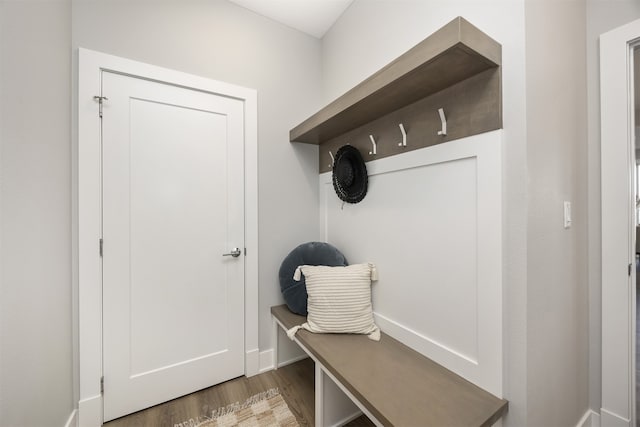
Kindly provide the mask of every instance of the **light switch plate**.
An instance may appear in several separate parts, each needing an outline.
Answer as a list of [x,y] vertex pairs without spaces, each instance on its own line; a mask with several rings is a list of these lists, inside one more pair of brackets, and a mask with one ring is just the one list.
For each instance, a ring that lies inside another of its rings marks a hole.
[[570,228],[572,223],[571,212],[571,202],[569,201],[564,201],[564,228],[566,229]]

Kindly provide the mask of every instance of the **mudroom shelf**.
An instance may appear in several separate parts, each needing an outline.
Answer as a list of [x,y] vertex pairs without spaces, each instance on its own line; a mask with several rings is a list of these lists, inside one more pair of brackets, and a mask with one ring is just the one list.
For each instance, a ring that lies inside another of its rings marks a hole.
[[[495,41],[461,17],[457,17],[404,54],[325,107],[290,131],[290,141],[314,144],[322,144],[334,138],[406,106],[491,69],[499,69],[501,62],[501,45]],[[496,96],[500,96],[499,89]]]

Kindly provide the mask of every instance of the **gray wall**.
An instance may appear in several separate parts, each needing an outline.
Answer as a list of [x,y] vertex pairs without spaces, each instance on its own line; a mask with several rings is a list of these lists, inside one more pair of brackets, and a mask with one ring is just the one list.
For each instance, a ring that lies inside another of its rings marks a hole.
[[71,140],[70,119],[71,101],[70,2],[57,0],[44,2],[3,1],[0,25],[0,116],[2,124],[0,132],[0,202],[2,209],[0,228],[2,243],[0,254],[0,426],[63,425],[73,410],[71,246]]
[[[534,426],[575,425],[588,409],[588,330],[587,237],[586,66],[586,47],[584,41],[586,26],[586,3],[582,1],[554,1],[526,0],[525,5],[527,84],[526,90],[528,198],[527,275],[527,394],[528,424]],[[563,229],[563,201],[571,201],[573,225],[568,229]]]
[[[561,42],[558,52],[568,53],[567,59],[547,59],[546,36],[560,31],[580,51],[580,18],[584,13],[579,2],[559,2],[558,14],[573,24],[564,30],[544,3],[504,0],[484,2],[432,0],[356,1],[321,42],[222,1],[77,1],[53,0],[44,2],[1,1],[0,10],[0,425],[64,425],[77,397],[72,393],[71,178],[71,98],[72,48],[80,46],[255,88],[259,93],[260,263],[261,349],[269,348],[267,307],[279,301],[276,272],[281,258],[298,242],[317,238],[317,191],[315,147],[288,144],[287,131],[317,109],[402,53],[458,14],[466,18],[503,44],[504,73],[505,193],[505,395],[512,401],[506,425],[524,425],[528,421],[543,422],[535,412],[546,404],[551,410],[544,421],[574,424],[584,407],[584,390],[588,388],[590,407],[600,410],[600,176],[598,35],[640,17],[640,5],[634,0],[587,0],[586,18],[588,112],[587,159],[585,164],[581,130],[580,55]],[[572,200],[575,220],[572,230],[561,230],[561,200]],[[588,329],[583,324],[586,314],[584,245],[588,247]],[[585,342],[588,331],[589,386],[584,385]],[[565,89],[566,72],[578,73]],[[557,393],[541,393],[560,389],[565,394],[554,403]],[[557,115],[544,111],[545,105],[553,105]],[[579,236],[587,226],[588,244]],[[546,134],[540,130],[548,125],[556,131]],[[543,354],[550,341],[558,347]],[[543,380],[552,381],[554,387],[540,386]],[[585,202],[590,221],[585,223]],[[589,191],[585,197],[585,173]]]
[[640,18],[640,3],[634,0],[587,0],[587,19],[586,36],[587,58],[588,116],[588,144],[587,148],[588,160],[588,185],[589,189],[588,202],[588,255],[589,313],[589,365],[590,377],[589,384],[591,408],[599,412],[601,404],[601,244],[600,147],[600,129],[599,36],[603,33]]
[[71,146],[72,64],[78,46],[258,89],[260,289],[260,348],[271,348],[268,307],[281,302],[277,274],[281,260],[298,243],[318,238],[317,147],[289,144],[287,131],[320,107],[320,41],[222,0],[120,1],[3,1],[1,26],[2,92],[0,99],[2,128],[1,175],[2,232],[0,318],[0,425],[64,425],[78,401],[72,386],[78,369],[72,349],[73,313],[78,313],[72,286],[72,150]]

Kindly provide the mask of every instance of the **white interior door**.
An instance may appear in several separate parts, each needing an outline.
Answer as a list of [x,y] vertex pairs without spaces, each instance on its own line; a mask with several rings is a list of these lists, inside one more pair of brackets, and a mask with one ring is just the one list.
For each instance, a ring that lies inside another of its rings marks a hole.
[[633,426],[635,407],[635,359],[633,355],[635,340],[635,225],[634,181],[633,172],[635,166],[633,150],[634,131],[633,120],[633,60],[632,47],[640,38],[640,19],[613,30],[600,36],[601,153],[602,229],[602,395],[601,426]]
[[[243,104],[240,100],[104,71],[102,76],[103,114],[102,124],[103,176],[103,322],[104,421],[110,420],[244,374],[244,237]],[[222,256],[239,247],[240,256]]]

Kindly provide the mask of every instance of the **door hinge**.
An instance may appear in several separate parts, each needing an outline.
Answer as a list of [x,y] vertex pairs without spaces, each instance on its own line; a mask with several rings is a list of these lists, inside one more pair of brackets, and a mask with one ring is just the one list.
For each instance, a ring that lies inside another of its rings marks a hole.
[[99,117],[102,118],[103,116],[103,101],[108,100],[108,98],[103,96],[93,96],[94,100],[98,101],[99,105]]
[[101,237],[99,240],[99,256],[102,257],[103,255],[103,240]]
[[629,263],[628,266],[628,275],[630,278],[632,271],[632,263]]
[[245,246],[244,251],[244,256],[248,255],[247,254],[247,250]]
[[103,394],[104,394],[104,377],[103,375],[100,379],[100,393]]

